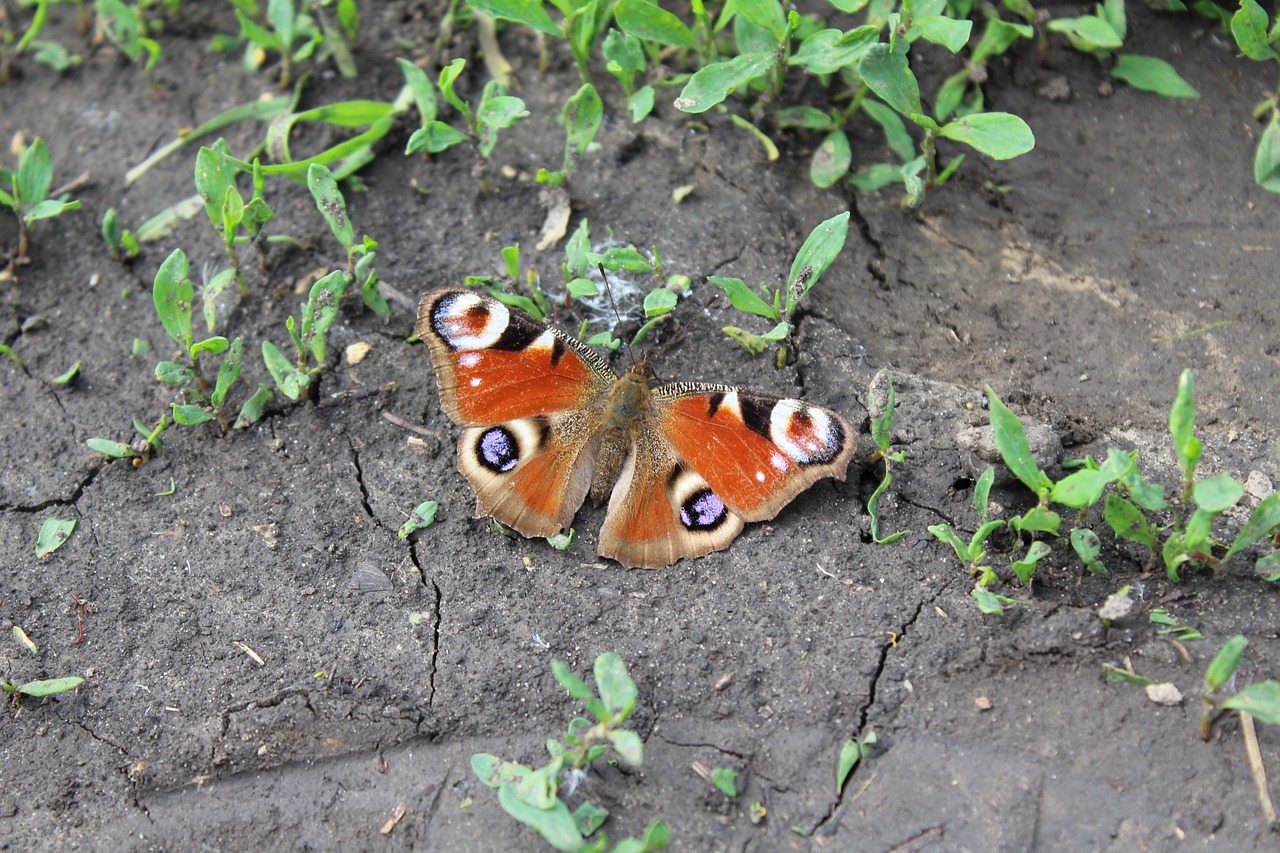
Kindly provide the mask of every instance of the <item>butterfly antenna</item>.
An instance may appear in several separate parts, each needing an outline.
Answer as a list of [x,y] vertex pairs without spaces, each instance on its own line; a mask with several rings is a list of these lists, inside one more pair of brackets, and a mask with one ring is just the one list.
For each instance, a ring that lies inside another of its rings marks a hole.
[[[605,269],[602,263],[598,263],[597,266],[602,278],[603,283],[610,302],[611,307],[615,315],[615,321],[617,326],[622,325],[622,319],[615,302]],[[633,365],[637,362],[628,340],[624,337],[623,342],[626,347],[629,359]]]
[[716,292],[703,304],[697,315],[692,319],[679,327],[672,335],[657,351],[654,355],[655,360],[659,358],[673,345],[684,336],[687,331],[696,325],[698,317],[702,316],[719,298],[721,294]]

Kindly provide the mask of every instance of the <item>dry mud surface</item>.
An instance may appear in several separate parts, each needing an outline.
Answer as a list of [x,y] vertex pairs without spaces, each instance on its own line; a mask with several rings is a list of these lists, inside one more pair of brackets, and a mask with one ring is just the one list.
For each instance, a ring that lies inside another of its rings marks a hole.
[[[1131,49],[1172,59],[1203,98],[1174,102],[1121,87],[1103,97],[1101,67],[1057,43],[1041,66],[1029,50],[994,68],[987,103],[1025,117],[1038,138],[1032,154],[999,164],[971,154],[953,182],[908,213],[893,190],[873,196],[814,190],[803,165],[813,139],[783,135],[783,159],[764,163],[758,143],[715,111],[691,122],[664,103],[639,127],[620,115],[612,86],[600,138],[572,181],[573,222],[661,252],[670,271],[691,275],[700,305],[711,273],[779,285],[803,237],[823,218],[851,209],[850,240],[800,320],[801,359],[783,372],[745,354],[716,329],[743,320],[722,304],[661,358],[663,378],[734,383],[809,399],[846,413],[863,431],[848,483],[820,482],[769,523],[751,525],[729,550],[660,571],[627,571],[594,556],[603,511],[584,508],[568,552],[492,535],[455,466],[456,429],[441,412],[425,347],[407,345],[419,293],[499,269],[498,248],[518,240],[546,282],[557,280],[562,247],[533,251],[544,210],[528,174],[559,161],[564,132],[553,120],[578,77],[558,46],[543,78],[526,32],[502,36],[532,116],[499,141],[494,160],[514,170],[484,195],[460,150],[426,161],[400,154],[411,127],[398,127],[349,200],[356,227],[379,240],[382,277],[401,297],[388,324],[348,303],[331,331],[331,351],[365,341],[373,350],[358,367],[335,361],[318,397],[397,383],[395,392],[290,406],[278,396],[259,426],[219,437],[213,427],[170,430],[161,455],[138,470],[86,449],[90,436],[127,440],[131,418],[155,419],[173,398],[151,373],[167,343],[148,294],[159,261],[182,246],[197,269],[222,263],[218,239],[200,215],[127,266],[109,259],[96,228],[111,205],[130,226],[192,192],[190,148],[125,188],[123,173],[182,128],[272,90],[273,82],[203,50],[232,21],[202,10],[163,37],[159,101],[119,56],[83,44],[67,9],[54,6],[50,34],[86,52],[86,67],[60,78],[36,66],[0,91],[0,138],[44,136],[61,183],[89,171],[80,210],[36,227],[32,264],[1,285],[0,338],[26,366],[0,359],[0,618],[37,639],[38,657],[10,642],[3,656],[7,679],[87,676],[76,692],[6,708],[0,730],[0,845],[8,849],[536,849],[542,842],[508,817],[468,768],[474,751],[537,762],[577,709],[551,677],[553,657],[584,673],[600,652],[618,651],[639,685],[643,772],[601,765],[586,784],[615,839],[664,817],[677,850],[1060,850],[1273,849],[1233,716],[1201,743],[1197,693],[1208,657],[1233,633],[1250,637],[1240,684],[1280,672],[1277,590],[1254,575],[1249,554],[1176,586],[1142,568],[1137,551],[1104,539],[1108,576],[1086,576],[1063,542],[1041,567],[1025,604],[996,617],[977,612],[968,575],[926,527],[946,520],[967,534],[979,524],[957,432],[986,421],[982,390],[989,383],[1026,421],[1051,425],[1072,456],[1140,447],[1145,473],[1171,486],[1178,478],[1164,429],[1180,370],[1195,370],[1206,471],[1275,480],[1280,301],[1276,285],[1277,199],[1252,184],[1253,105],[1272,90],[1271,69],[1240,60],[1202,21],[1155,16],[1131,4]],[[304,189],[272,181],[273,231],[299,236],[306,249],[273,248],[231,323],[255,354],[264,338],[283,345],[296,280],[343,261]],[[407,1],[366,10],[358,85],[322,73],[307,87],[304,106],[397,92],[392,35],[429,45],[440,9]],[[885,529],[913,531],[891,546],[871,543],[865,505],[881,474],[867,459],[866,383],[883,366],[893,367],[899,402],[893,441],[908,454],[882,507]],[[1163,708],[1132,685],[1105,683],[1100,664],[1128,660],[1143,675],[1177,684],[1189,700]],[[842,742],[873,728],[880,744],[837,797],[833,772]],[[1180,653],[1144,616],[1157,603],[1206,636]],[[34,557],[35,533],[49,516],[79,521],[68,543],[47,560]],[[1141,605],[1134,616],[1105,627],[1093,612],[1109,593],[1128,583]],[[692,761],[739,770],[741,794],[731,802],[692,772]],[[409,510],[426,497],[441,502],[437,524],[405,541],[395,535]],[[1280,731],[1259,727],[1263,762],[1280,773]],[[241,125],[226,132],[233,152],[249,149],[262,128]],[[359,592],[352,578],[375,570],[391,582],[384,592]],[[1011,514],[1027,506],[1027,494],[1000,488],[993,496]],[[241,388],[269,380],[259,360],[247,358]],[[1061,77],[1072,97],[1052,102],[1036,93]],[[48,381],[79,359],[82,375],[68,388]],[[12,251],[17,227],[3,215],[0,245]],[[865,127],[854,149],[884,155]],[[425,441],[387,419],[388,413],[427,430]],[[378,832],[400,803],[406,812],[389,836]],[[74,595],[87,601],[80,644]],[[763,823],[747,819],[753,801],[768,809]],[[133,338],[149,340],[152,352],[131,356]],[[466,33],[450,51],[473,56]]]

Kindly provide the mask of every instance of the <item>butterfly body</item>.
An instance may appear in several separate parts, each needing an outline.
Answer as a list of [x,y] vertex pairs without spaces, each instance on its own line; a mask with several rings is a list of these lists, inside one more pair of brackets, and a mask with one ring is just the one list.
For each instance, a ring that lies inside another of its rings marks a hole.
[[491,516],[527,536],[551,536],[568,526],[588,492],[597,505],[609,500],[598,552],[629,566],[659,567],[725,547],[741,532],[744,521],[769,520],[803,489],[824,476],[843,479],[857,441],[851,423],[834,412],[798,401],[723,385],[676,384],[651,387],[647,363],[643,358],[619,377],[594,350],[517,310],[469,290],[435,290],[422,296],[416,331],[429,345],[445,413],[464,428],[459,444],[459,469],[477,492],[477,516]]

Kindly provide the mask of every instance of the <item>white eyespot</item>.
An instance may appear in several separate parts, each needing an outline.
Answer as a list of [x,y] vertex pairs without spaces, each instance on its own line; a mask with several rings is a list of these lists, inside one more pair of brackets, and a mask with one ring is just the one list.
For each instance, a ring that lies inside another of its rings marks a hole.
[[766,475],[764,471],[756,471],[755,477],[758,482],[763,483],[766,481]]
[[506,307],[500,303],[485,300],[476,294],[464,292],[449,295],[438,302],[434,310],[434,327],[448,345],[457,350],[480,350],[493,346],[505,331],[509,323],[510,316]]
[[831,457],[838,438],[839,433],[831,416],[823,410],[808,406],[797,400],[781,400],[774,407],[770,415],[770,437],[785,455],[799,464],[808,464]]
[[787,471],[790,466],[790,464],[782,454],[775,452],[771,454],[771,463],[774,468],[781,472]]
[[459,356],[459,363],[462,367],[470,369],[476,367],[481,361],[481,354],[477,352],[465,352]]
[[482,380],[478,377],[473,377],[469,383],[471,387],[478,387],[482,384]]

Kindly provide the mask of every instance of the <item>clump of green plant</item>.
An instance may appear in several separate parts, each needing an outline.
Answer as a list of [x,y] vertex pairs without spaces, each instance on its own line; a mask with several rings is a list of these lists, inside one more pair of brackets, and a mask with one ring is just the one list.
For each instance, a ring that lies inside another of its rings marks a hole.
[[[610,848],[604,832],[592,839],[607,818],[609,811],[585,799],[573,812],[565,800],[574,794],[561,794],[564,787],[575,790],[575,780],[612,750],[618,758],[637,769],[643,765],[643,744],[637,732],[623,727],[636,706],[638,691],[619,655],[610,652],[599,655],[594,664],[595,691],[559,660],[551,663],[555,678],[573,698],[580,700],[594,719],[576,717],[570,722],[563,741],[551,738],[546,742],[551,761],[537,769],[484,752],[471,757],[472,770],[485,785],[498,789],[499,803],[512,817],[539,832],[548,843],[560,851],[603,851]],[[669,833],[666,823],[657,819],[650,824],[640,839],[624,839],[611,848],[616,853],[639,853],[667,848]]]
[[307,171],[307,184],[320,213],[347,254],[347,266],[343,274],[347,286],[357,289],[365,306],[384,319],[389,317],[390,309],[378,286],[379,278],[374,263],[377,245],[367,234],[360,242],[355,239],[355,231],[348,215],[345,200],[329,169],[321,164],[312,164]]
[[33,59],[61,73],[82,63],[82,57],[70,53],[59,43],[38,38],[47,20],[48,5],[59,0],[29,0],[22,5],[33,6],[31,21],[20,34],[16,19],[16,13],[6,7],[6,12],[0,15],[0,85],[11,82],[12,63],[30,47],[34,52]]
[[518,0],[468,0],[468,4],[475,10],[496,18],[515,21],[550,36],[564,38],[569,47],[584,83],[590,83],[589,63],[592,52],[607,26],[613,13],[612,4],[606,0],[549,0],[563,17],[558,24],[541,3],[522,2]]
[[[1254,0],[1242,0],[1239,10],[1230,18],[1229,29],[1243,55],[1254,61],[1280,62],[1280,17],[1273,22],[1265,9]],[[1260,137],[1255,155],[1254,176],[1258,185],[1272,192],[1280,192],[1280,86],[1276,91],[1256,106],[1253,115],[1258,120],[1266,119],[1267,124]]]
[[[584,83],[576,93],[567,100],[561,114],[561,120],[566,129],[566,140],[562,164],[559,171],[550,171],[541,167],[536,176],[537,182],[558,186],[566,180],[579,159],[587,150],[598,131],[603,115],[603,104],[595,88],[589,83]],[[566,208],[565,218],[566,224],[568,212]]]
[[[195,185],[210,223],[223,239],[224,247],[242,298],[248,296],[248,288],[244,277],[237,246],[257,241],[263,227],[271,220],[273,213],[263,198],[264,180],[260,165],[255,160],[253,170],[254,193],[247,204],[236,185],[240,170],[232,163],[225,140],[219,139],[211,147],[202,147],[196,156]],[[217,297],[215,293],[210,295],[209,302]]]
[[1280,682],[1269,680],[1253,683],[1224,698],[1220,698],[1222,690],[1233,678],[1238,669],[1248,642],[1243,635],[1235,635],[1226,642],[1207,668],[1202,696],[1204,708],[1201,719],[1200,734],[1205,741],[1209,740],[1214,717],[1221,711],[1233,710],[1249,714],[1271,725],[1280,725]]
[[1156,57],[1120,52],[1127,34],[1127,23],[1124,0],[1106,0],[1096,5],[1096,14],[1050,20],[1045,26],[1050,31],[1064,34],[1075,50],[1093,55],[1105,64],[1110,63],[1110,75],[1137,89],[1173,98],[1198,99],[1200,94],[1179,75],[1172,65]]
[[14,262],[27,263],[31,225],[38,221],[55,217],[80,207],[79,200],[68,200],[64,193],[57,198],[50,198],[53,173],[52,162],[44,141],[38,137],[21,153],[17,171],[0,167],[0,203],[12,210],[19,222],[19,240]]
[[73,676],[42,680],[34,680],[19,684],[10,681],[6,679],[0,679],[0,688],[7,692],[15,703],[19,702],[25,697],[42,698],[67,692],[75,689],[85,680],[81,677]]
[[[488,191],[488,162],[497,141],[500,130],[511,126],[529,114],[522,100],[507,94],[505,88],[495,80],[491,80],[485,85],[480,99],[474,108],[455,92],[455,85],[466,64],[465,59],[457,58],[440,71],[437,87],[444,98],[462,117],[465,126],[461,130],[433,117],[428,119],[424,112],[422,126],[412,134],[406,146],[406,155],[421,153],[439,153],[461,142],[469,142],[473,147],[477,157],[475,170],[484,191]],[[419,90],[416,94],[420,112],[428,102]],[[434,96],[429,103],[434,105]]]
[[116,208],[109,208],[104,214],[101,226],[101,232],[113,257],[125,261],[130,261],[137,257],[140,251],[140,244],[136,235],[128,229],[122,229],[119,223]]
[[762,285],[759,294],[739,278],[709,276],[707,280],[724,290],[732,306],[742,312],[766,318],[777,324],[765,334],[755,334],[735,326],[726,326],[723,331],[753,354],[760,354],[772,344],[778,344],[777,366],[781,368],[795,359],[792,316],[800,304],[843,248],[848,230],[849,213],[845,212],[822,222],[813,229],[793,261],[785,288],[770,290]]
[[867,507],[871,522],[872,539],[878,544],[888,544],[906,535],[910,532],[905,530],[890,534],[881,539],[879,528],[879,501],[893,482],[893,465],[903,463],[906,451],[891,452],[892,436],[892,420],[896,404],[896,394],[888,369],[882,369],[873,377],[868,390],[868,407],[871,418],[871,430],[876,449],[869,461],[870,465],[883,459],[885,467],[884,476],[868,501]]
[[152,7],[163,4],[171,14],[176,13],[180,0],[136,0],[132,4],[119,0],[96,0],[96,8],[101,32],[132,64],[145,56],[144,76],[155,94],[160,97],[165,97],[154,77],[154,70],[160,60],[162,52],[159,45],[152,36],[153,25],[146,15]]
[[297,322],[291,314],[286,320],[286,326],[294,347],[294,358],[292,362],[269,340],[262,342],[263,359],[277,386],[290,400],[297,400],[309,394],[313,378],[326,368],[327,349],[326,334],[337,314],[341,297],[348,285],[343,271],[335,270],[314,283],[309,293],[308,300],[301,307],[301,320]]
[[[1050,506],[1054,504],[1077,510],[1075,526],[1068,538],[1088,572],[1104,573],[1098,536],[1085,525],[1089,510],[1103,500],[1103,520],[1117,537],[1143,545],[1151,555],[1147,565],[1160,558],[1170,581],[1179,582],[1185,569],[1215,569],[1226,559],[1280,533],[1280,494],[1270,495],[1260,501],[1229,545],[1213,537],[1213,524],[1221,514],[1238,505],[1245,488],[1225,471],[1202,479],[1196,476],[1204,448],[1194,432],[1195,403],[1193,375],[1188,369],[1180,376],[1177,394],[1170,411],[1169,431],[1183,477],[1179,491],[1169,499],[1162,485],[1145,480],[1137,466],[1137,453],[1110,448],[1103,463],[1086,456],[1072,473],[1055,482],[1034,462],[1022,424],[989,387],[987,391],[995,444],[1009,470],[1037,496],[1037,504],[1022,515],[995,522],[984,522],[968,547],[961,548],[962,541],[947,524],[928,528],[936,537],[951,544],[971,571],[979,575],[978,586],[981,591],[999,576],[988,566],[978,565],[985,556],[980,543],[1003,526],[1018,540],[1027,535],[1058,537],[1063,517]],[[1024,558],[1012,562],[1013,571],[1024,585],[1031,581],[1037,563],[1052,551],[1046,541],[1036,538]],[[1280,551],[1272,551],[1256,560],[1255,569],[1267,581],[1280,580]],[[975,500],[987,501],[984,489],[975,490]]]
[[256,0],[230,0],[241,29],[238,36],[215,35],[211,47],[219,52],[230,53],[244,47],[243,66],[250,74],[259,71],[272,54],[279,55],[279,88],[287,88],[296,77],[296,66],[311,59],[318,63],[332,58],[341,75],[352,80],[358,75],[350,45],[358,34],[358,12],[355,0],[270,0],[260,14]]

